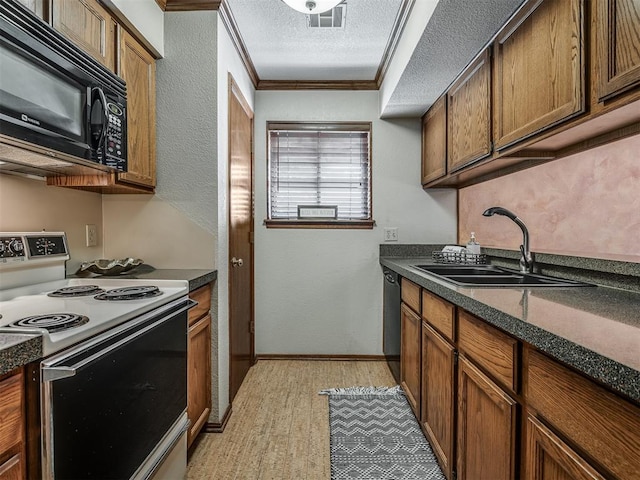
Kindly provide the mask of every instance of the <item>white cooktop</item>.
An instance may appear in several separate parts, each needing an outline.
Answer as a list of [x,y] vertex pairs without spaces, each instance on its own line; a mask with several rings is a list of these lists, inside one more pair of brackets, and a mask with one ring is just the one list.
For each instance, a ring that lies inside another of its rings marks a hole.
[[[29,285],[0,291],[0,332],[9,333],[34,333],[43,335],[43,354],[46,356],[106,330],[188,294],[188,282],[180,280],[136,280],[112,278],[90,278],[86,279],[67,279]],[[61,288],[79,285],[95,285],[106,290],[124,287],[150,285],[158,287],[163,294],[151,298],[135,300],[109,301],[98,300],[91,296],[87,296],[68,298],[50,297],[46,294]],[[23,318],[36,315],[58,314],[78,314],[88,317],[89,321],[83,325],[56,332],[49,332],[45,329],[33,327],[12,327],[8,325]]]

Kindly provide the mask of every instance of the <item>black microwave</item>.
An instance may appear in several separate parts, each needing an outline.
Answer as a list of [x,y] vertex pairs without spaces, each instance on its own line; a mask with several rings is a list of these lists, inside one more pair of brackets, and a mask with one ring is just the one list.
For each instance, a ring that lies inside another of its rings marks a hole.
[[21,5],[12,0],[0,2],[0,135],[40,147],[54,156],[56,152],[123,171],[127,171],[127,120],[126,85],[124,81],[74,45],[68,40]]

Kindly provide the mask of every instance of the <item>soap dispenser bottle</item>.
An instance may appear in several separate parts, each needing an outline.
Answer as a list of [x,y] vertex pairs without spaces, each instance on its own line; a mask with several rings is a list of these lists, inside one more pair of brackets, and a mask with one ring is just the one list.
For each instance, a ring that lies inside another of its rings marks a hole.
[[480,244],[476,241],[475,234],[475,232],[471,232],[470,240],[469,241],[466,246],[467,253],[479,255],[481,252],[481,248]]

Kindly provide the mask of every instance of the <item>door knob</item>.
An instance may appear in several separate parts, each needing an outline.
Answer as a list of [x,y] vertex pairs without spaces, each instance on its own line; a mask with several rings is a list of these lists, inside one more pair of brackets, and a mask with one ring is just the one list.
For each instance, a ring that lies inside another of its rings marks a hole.
[[236,257],[234,257],[231,259],[231,263],[233,267],[240,267],[243,265],[243,261],[240,257],[240,259],[236,259]]

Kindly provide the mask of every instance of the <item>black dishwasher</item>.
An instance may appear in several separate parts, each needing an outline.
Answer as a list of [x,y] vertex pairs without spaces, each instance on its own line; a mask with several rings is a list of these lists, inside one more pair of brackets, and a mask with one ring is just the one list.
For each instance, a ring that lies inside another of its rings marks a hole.
[[400,278],[398,274],[389,270],[384,270],[384,290],[383,313],[383,352],[392,374],[399,385],[400,381],[400,352],[401,334],[400,307],[401,301]]

